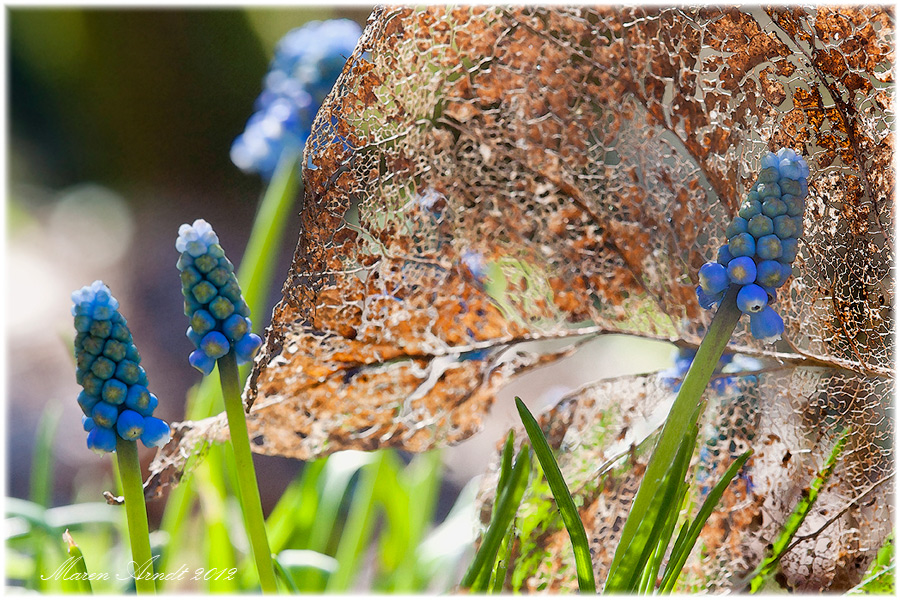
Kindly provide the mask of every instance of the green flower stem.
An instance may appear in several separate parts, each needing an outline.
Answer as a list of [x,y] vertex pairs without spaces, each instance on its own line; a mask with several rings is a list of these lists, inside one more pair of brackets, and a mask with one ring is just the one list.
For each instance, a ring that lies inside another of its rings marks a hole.
[[284,152],[281,157],[271,181],[264,195],[255,218],[248,243],[241,260],[237,275],[245,299],[253,315],[262,313],[285,228],[289,211],[297,192],[300,181],[300,165],[297,154],[293,152]]
[[135,586],[138,594],[156,594],[156,589],[153,574],[152,554],[149,539],[149,532],[141,471],[136,442],[117,438],[116,453],[123,490],[134,568]]
[[722,301],[687,373],[669,414],[649,462],[625,524],[610,569],[607,586],[616,579],[617,569],[626,554],[641,552],[641,548],[631,548],[632,544],[638,536],[638,529],[653,528],[653,519],[645,519],[647,511],[656,495],[661,489],[665,475],[672,464],[684,436],[690,429],[703,394],[741,316],[736,304],[736,298],[739,286],[732,285]]
[[241,504],[246,528],[256,563],[261,587],[264,593],[277,593],[277,586],[273,562],[267,537],[253,460],[240,388],[236,358],[233,350],[218,360],[218,365],[232,447],[234,452]]

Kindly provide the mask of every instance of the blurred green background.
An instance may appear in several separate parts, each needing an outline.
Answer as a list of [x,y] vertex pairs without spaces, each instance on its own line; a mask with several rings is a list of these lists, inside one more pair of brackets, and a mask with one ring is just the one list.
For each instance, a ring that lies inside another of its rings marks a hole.
[[[43,411],[59,412],[53,504],[75,501],[73,481],[107,476],[111,462],[86,450],[76,399],[78,393],[69,346],[73,335],[69,293],[102,278],[119,298],[150,376],[151,388],[160,398],[160,415],[170,420],[182,419],[186,392],[201,378],[185,361],[192,347],[185,337],[174,242],[179,224],[203,217],[213,224],[234,263],[240,260],[264,184],[258,176],[241,173],[229,160],[230,143],[244,130],[277,41],[290,30],[312,20],[351,18],[363,25],[372,8],[306,7],[291,9],[8,9],[8,99],[7,264],[8,424],[8,495],[26,497],[37,423]],[[296,461],[261,458],[259,468],[272,484],[263,487],[264,501],[270,507],[297,468]],[[288,224],[287,243],[279,257],[269,307],[277,301],[293,248],[297,223]],[[152,453],[143,450],[141,459],[146,467]],[[265,327],[269,313],[254,318]],[[152,503],[150,513],[158,513],[162,503]]]

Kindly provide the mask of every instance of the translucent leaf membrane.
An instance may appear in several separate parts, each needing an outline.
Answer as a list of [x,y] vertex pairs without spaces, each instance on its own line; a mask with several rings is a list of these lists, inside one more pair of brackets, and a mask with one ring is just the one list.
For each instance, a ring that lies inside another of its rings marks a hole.
[[[388,7],[376,9],[354,53],[319,113],[306,148],[301,226],[294,260],[246,392],[254,451],[308,459],[342,449],[397,446],[416,451],[463,440],[477,430],[499,387],[538,357],[508,362],[502,352],[524,341],[621,332],[696,345],[712,314],[699,309],[694,291],[697,271],[725,240],[724,231],[756,176],[763,152],[789,145],[807,158],[811,171],[805,235],[792,277],[775,305],[786,321],[786,342],[777,353],[751,338],[744,322],[732,343],[745,354],[780,358],[785,365],[838,369],[888,383],[892,372],[893,137],[892,16],[882,8],[759,9],[715,8]],[[182,423],[182,444],[170,444],[153,468],[158,483],[177,476],[194,447],[221,436],[221,418],[198,425]],[[884,382],[866,401],[888,405],[890,384]]]
[[[797,535],[810,538],[799,542],[782,560],[783,584],[797,591],[845,590],[858,583],[891,529],[893,456],[891,448],[893,429],[888,407],[878,400],[889,393],[884,383],[846,372],[834,373],[827,369],[765,367],[758,371],[720,377],[705,397],[707,402],[690,495],[691,517],[734,459],[751,447],[754,456],[731,485],[705,527],[677,589],[683,592],[732,590],[758,564],[806,487],[821,467],[845,425],[854,426],[853,447],[845,451],[837,471]],[[587,528],[597,579],[603,581],[660,425],[674,396],[671,386],[656,376],[616,378],[585,388],[565,399],[542,419],[542,424]],[[527,591],[576,591],[574,558],[568,547],[568,538],[548,488],[536,486],[526,493],[517,526],[522,539],[509,563],[514,565],[507,589]],[[482,521],[488,518],[497,476],[492,471],[481,486]],[[516,433],[517,444],[528,439],[521,428]]]

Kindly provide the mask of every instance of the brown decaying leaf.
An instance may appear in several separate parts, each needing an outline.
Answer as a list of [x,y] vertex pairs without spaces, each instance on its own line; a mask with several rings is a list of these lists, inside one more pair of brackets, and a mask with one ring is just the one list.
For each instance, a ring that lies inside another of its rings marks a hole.
[[[881,382],[892,379],[893,121],[893,16],[887,8],[706,8],[382,7],[373,12],[363,37],[317,119],[307,150],[300,232],[294,260],[246,392],[254,451],[306,459],[340,450],[395,446],[417,451],[462,440],[477,431],[499,388],[522,369],[554,358],[499,361],[500,352],[520,341],[564,337],[577,327],[593,327],[595,333],[622,332],[696,345],[711,316],[696,306],[696,269],[712,257],[755,174],[763,151],[789,146],[806,156],[812,172],[804,235],[792,280],[781,290],[776,307],[786,320],[786,340],[778,356],[787,365],[815,367]],[[183,440],[168,445],[153,467],[156,484],[178,475],[195,448],[224,436],[221,417],[184,426]],[[745,354],[772,356],[742,325],[732,343]],[[878,384],[874,401],[889,402],[889,386]],[[476,271],[477,255],[488,268],[483,278]]]

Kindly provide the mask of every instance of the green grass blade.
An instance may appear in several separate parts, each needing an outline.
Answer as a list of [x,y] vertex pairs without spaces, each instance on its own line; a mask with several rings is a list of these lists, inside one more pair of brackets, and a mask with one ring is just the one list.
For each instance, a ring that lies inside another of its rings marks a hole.
[[267,519],[267,530],[272,552],[276,554],[287,548],[296,539],[292,547],[305,548],[317,513],[319,499],[317,490],[327,459],[306,462],[300,475],[295,478],[282,495]]
[[433,451],[415,456],[406,468],[398,469],[396,481],[385,478],[380,481],[377,491],[377,498],[387,517],[387,531],[381,536],[379,560],[387,576],[376,586],[379,592],[408,593],[418,591],[420,586],[417,570],[416,549],[421,542],[432,518],[439,488],[442,462],[439,452]]
[[656,584],[662,562],[670,545],[672,537],[689,489],[689,482],[685,479],[679,488],[674,506],[679,508],[675,510],[670,510],[664,527],[656,546],[655,550],[647,564],[646,576],[642,582],[640,593],[647,594],[652,592]]
[[[54,471],[54,456],[53,445],[56,438],[56,432],[61,414],[61,407],[55,403],[50,403],[44,408],[38,425],[32,462],[30,485],[30,496],[32,501],[41,506],[49,507],[52,501],[51,494]],[[35,538],[34,551],[35,571],[35,577],[43,571],[45,563],[48,559],[45,551],[48,545],[44,535],[39,533]],[[32,582],[39,589],[45,589],[44,582],[34,578]]]
[[[400,481],[401,462],[394,451],[386,450],[383,458],[386,462],[382,477],[376,481],[372,499],[383,510],[385,524],[379,537],[379,561],[385,572],[393,572],[403,561],[406,553],[410,535],[410,521],[408,517],[411,506],[411,499],[405,492]],[[388,582],[378,581],[379,586],[391,584]]]
[[498,559],[492,571],[487,589],[489,593],[497,594],[502,593],[508,567],[509,560],[511,553],[511,542],[514,535],[514,527],[512,524],[503,538],[498,554]]
[[752,450],[748,450],[734,461],[707,496],[683,538],[681,534],[673,547],[669,562],[666,567],[660,587],[661,592],[670,593],[673,589],[704,525],[719,502],[726,489],[752,454]]
[[66,576],[61,578],[62,587],[65,593],[78,594],[92,594],[93,592],[89,578],[83,554],[67,529],[63,535],[63,540],[66,544],[68,557],[66,564],[71,565],[66,572]]
[[894,533],[892,532],[887,538],[882,546],[879,550],[873,562],[868,569],[868,573],[872,573],[883,568],[888,566],[894,562],[895,553],[894,544]]
[[582,593],[597,593],[589,545],[582,521],[559,467],[539,425],[522,400],[516,396],[516,406],[524,426],[549,485],[570,538],[574,553],[579,589]]
[[56,438],[56,432],[62,412],[61,408],[56,402],[47,405],[43,411],[37,428],[35,446],[32,461],[30,488],[30,497],[33,502],[46,507],[50,507],[54,464],[54,456],[53,445]]
[[699,405],[704,391],[741,315],[736,305],[737,286],[732,286],[723,300],[699,348],[668,416],[641,482],[622,532],[610,569],[606,585],[616,589],[624,589],[624,582],[632,573],[620,573],[619,565],[626,555],[639,552],[641,548],[631,548],[637,539],[646,540],[648,531],[655,525],[655,520],[647,515],[649,509],[660,488],[686,433],[694,421],[695,409]]
[[804,492],[800,500],[786,521],[781,532],[773,544],[766,557],[755,570],[750,578],[749,591],[756,594],[774,574],[778,568],[779,563],[792,539],[811,510],[821,490],[830,478],[836,466],[838,459],[850,436],[851,429],[847,428],[843,431],[822,468]]
[[895,567],[894,542],[893,544],[894,534],[890,534],[867,570],[862,582],[848,591],[846,595],[866,594],[895,595],[895,577],[894,573]]
[[[201,529],[203,540],[205,564],[207,571],[226,571],[236,566],[235,551],[229,529],[233,527],[226,509],[227,503],[227,496],[222,488],[211,483],[217,475],[211,468],[208,461],[197,466],[194,473],[204,525]],[[213,577],[207,582],[207,591],[211,593],[223,593],[236,592],[237,578],[221,578]]]
[[475,511],[475,503],[479,482],[478,478],[473,478],[463,487],[449,513],[443,522],[430,531],[417,548],[415,552],[418,573],[426,584],[425,591],[444,591],[457,583],[455,571],[461,559],[473,545],[476,522]]
[[355,577],[361,570],[359,561],[369,541],[375,521],[375,509],[374,494],[379,479],[386,475],[389,465],[386,451],[378,451],[371,463],[362,468],[359,483],[355,492],[335,557],[338,562],[337,569],[329,579],[326,588],[326,592],[345,592],[349,590]]
[[895,564],[891,564],[866,577],[861,583],[847,591],[845,595],[857,595],[861,594],[874,595],[895,596]]
[[293,579],[289,573],[284,568],[281,564],[277,556],[273,556],[272,560],[276,575],[277,578],[287,590],[293,594],[297,594],[301,593]]
[[338,517],[353,478],[360,470],[375,460],[378,454],[353,451],[335,453],[327,458],[320,484],[321,488],[319,492],[318,508],[315,521],[309,535],[308,549],[325,554],[331,554],[332,538],[338,527]]
[[509,478],[508,484],[502,490],[498,489],[497,493],[501,496],[497,509],[493,512],[491,522],[472,563],[463,578],[460,587],[475,592],[484,590],[476,586],[476,582],[486,585],[493,568],[502,539],[514,518],[519,506],[527,484],[531,469],[530,451],[527,445],[523,445],[517,456]]
[[506,439],[501,456],[499,474],[497,488],[498,492],[495,496],[492,510],[496,510],[499,500],[499,491],[505,488],[508,482],[510,474],[512,470],[512,464],[514,452],[514,445],[515,437],[514,433],[511,429]]
[[631,546],[631,551],[624,556],[619,568],[619,579],[614,581],[606,580],[605,592],[634,593],[638,591],[641,582],[646,572],[652,554],[656,548],[669,517],[673,512],[677,513],[680,509],[678,493],[682,486],[688,469],[696,441],[697,428],[695,423],[689,429],[682,441],[672,464],[665,476],[658,494],[653,498],[645,516],[653,525],[648,529],[642,529]]

